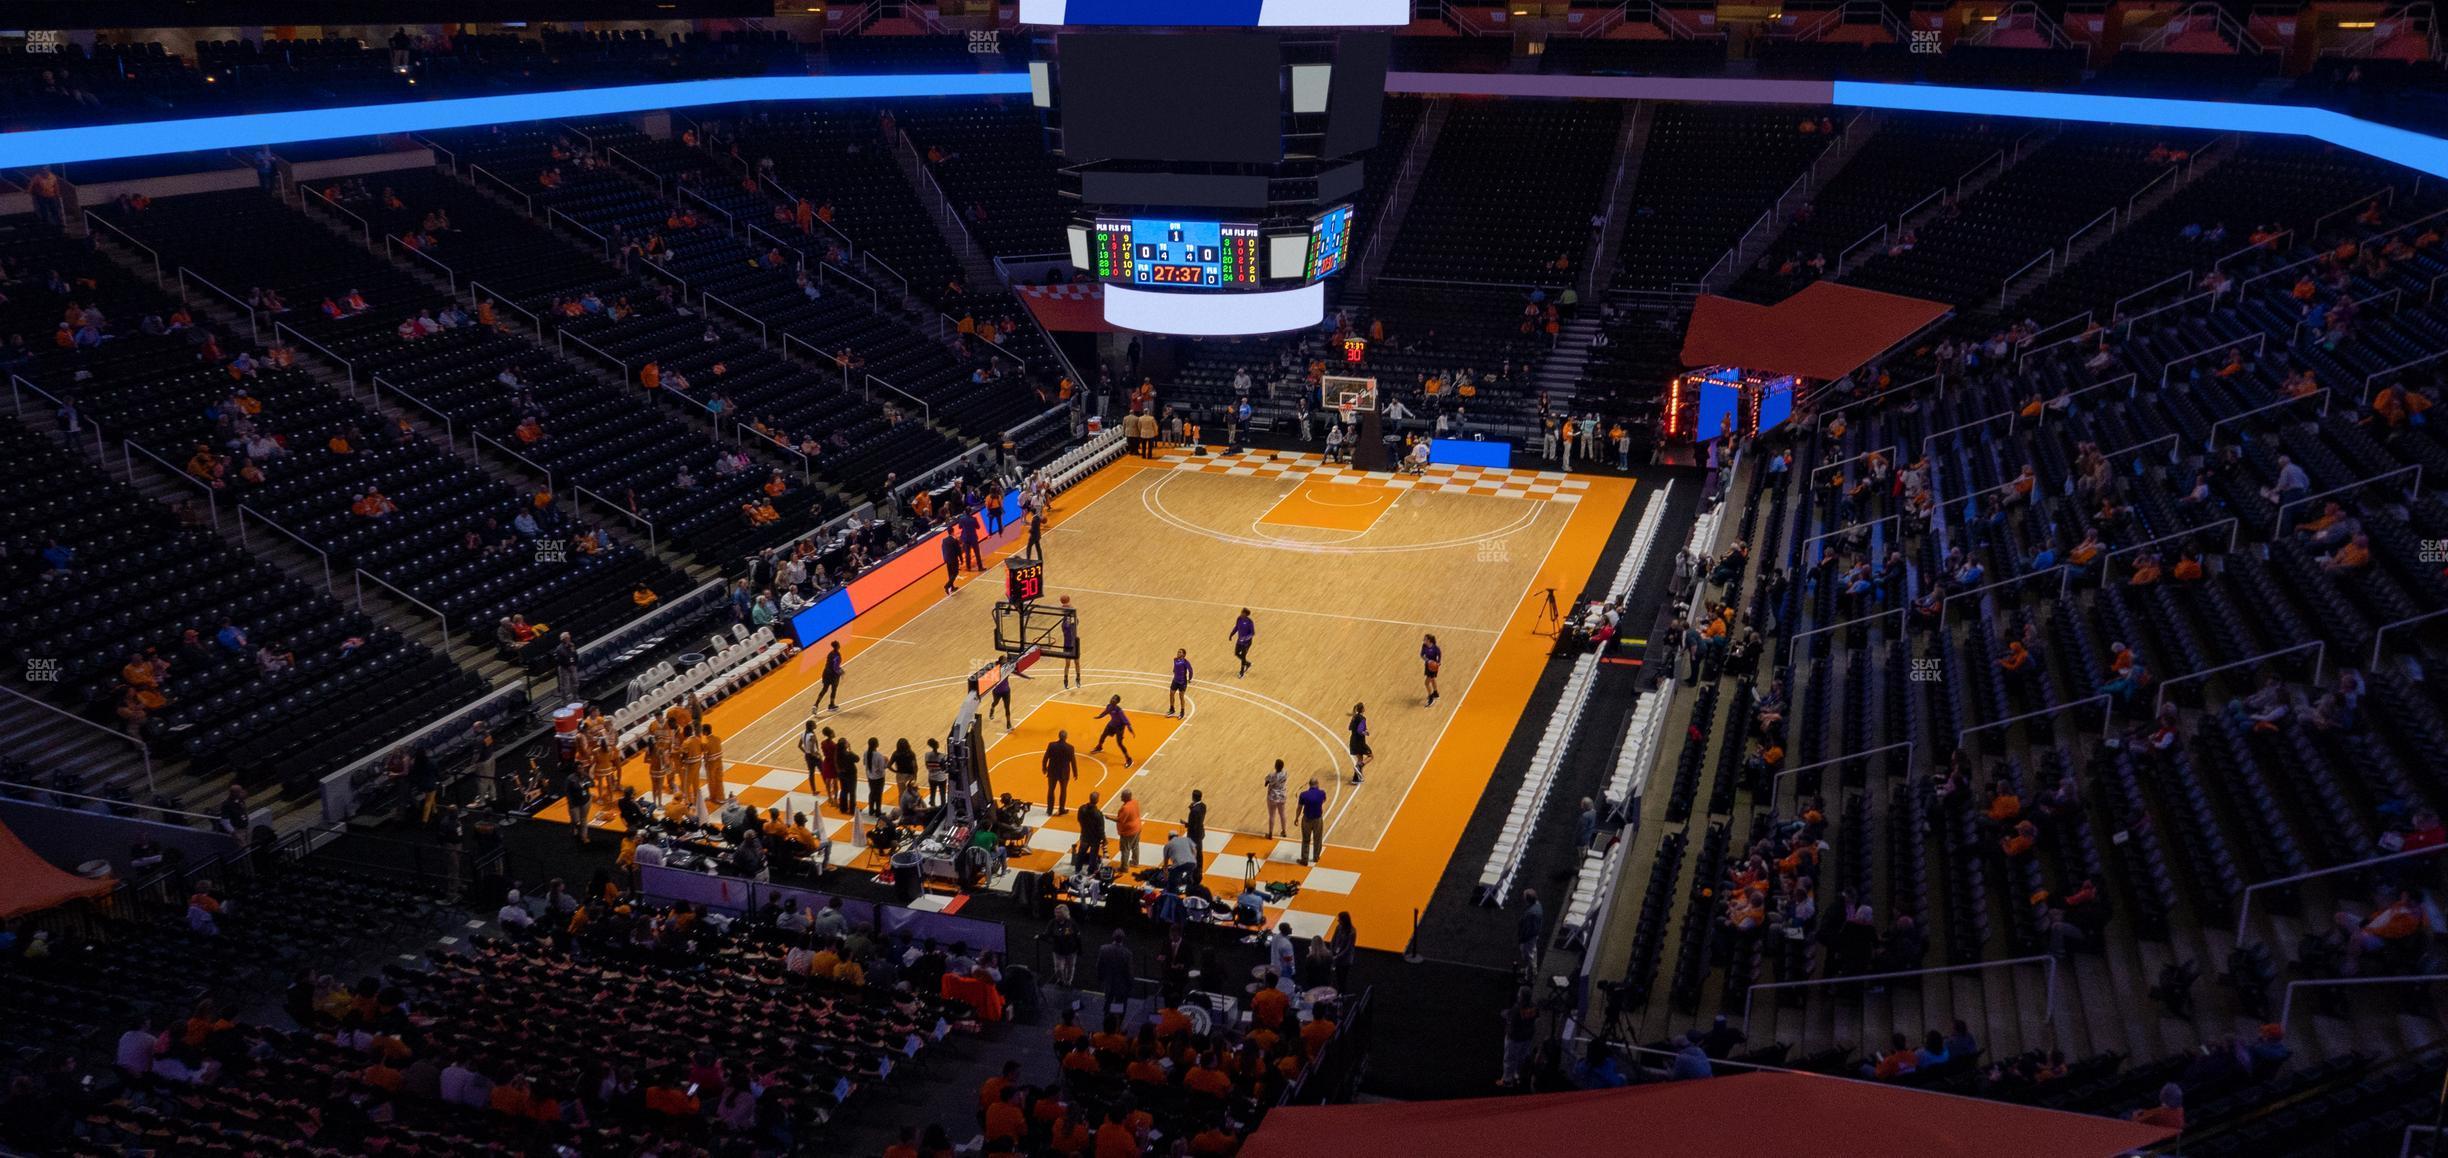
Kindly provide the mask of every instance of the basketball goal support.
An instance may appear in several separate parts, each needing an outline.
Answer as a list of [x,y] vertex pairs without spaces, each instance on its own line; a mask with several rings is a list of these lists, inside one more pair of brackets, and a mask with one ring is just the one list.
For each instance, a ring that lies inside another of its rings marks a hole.
[[1346,377],[1329,375],[1321,378],[1324,399],[1335,407],[1337,419],[1345,425],[1346,443],[1354,468],[1367,471],[1386,471],[1390,469],[1378,403],[1377,382],[1373,377]]

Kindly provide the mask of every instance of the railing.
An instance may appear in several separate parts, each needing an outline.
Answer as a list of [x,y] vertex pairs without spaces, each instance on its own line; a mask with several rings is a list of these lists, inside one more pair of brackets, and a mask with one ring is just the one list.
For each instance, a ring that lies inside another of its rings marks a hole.
[[[344,822],[357,812],[356,790],[358,778],[371,776],[394,751],[424,745],[431,737],[467,734],[473,719],[491,715],[499,705],[513,697],[526,698],[523,684],[512,683],[495,691],[400,740],[377,747],[363,757],[323,777],[319,792],[324,820],[333,823]],[[506,741],[513,737],[502,735],[499,739]]]
[[[555,218],[597,239],[602,246],[606,259],[612,258],[614,252],[608,237],[602,233],[586,225],[570,215],[561,211],[557,208],[549,208],[545,220],[548,227]],[[642,264],[650,268],[655,264],[650,261]]]
[[1769,800],[1772,806],[1777,796],[1779,784],[1785,779],[1806,771],[1813,771],[1858,760],[1900,749],[1907,751],[1906,764],[1909,768],[1911,758],[1910,753],[1915,749],[1917,741],[1908,740],[1887,744],[1879,747],[1832,757],[1806,764],[1780,770],[1773,775]]
[[446,658],[455,659],[455,647],[446,614],[373,575],[362,568],[354,568],[354,602],[359,611],[364,611],[363,583],[371,578],[378,586],[387,590],[406,602],[435,616],[441,628],[441,635]]
[[1793,638],[1796,642],[1824,633],[1871,622],[1891,616],[1903,615],[1909,608],[1899,606],[1852,619],[1822,626],[1798,633]]
[[2119,210],[2112,208],[2070,233],[2063,244],[2063,261],[2070,266],[2074,259],[2073,251],[2076,244],[2084,235],[2105,221],[2113,232],[2115,224],[2119,217]]
[[2381,379],[2400,373],[2410,368],[2448,357],[2448,347],[2384,369],[2367,376],[2357,401],[2359,405],[2367,404],[2374,388]]
[[2324,416],[2328,414],[2332,397],[2330,389],[2323,387],[2300,395],[2296,395],[2254,407],[2218,420],[2210,427],[2204,452],[2211,452],[2217,449],[2217,440],[2220,429],[2263,413],[2319,397],[2322,401],[2321,412]]
[[128,438],[122,441],[123,472],[133,479],[132,456],[140,454],[158,464],[172,476],[202,491],[206,498],[213,525],[219,529],[217,492],[207,483]]
[[565,328],[556,332],[562,351],[566,356],[567,343],[574,341],[583,348],[592,352],[597,356],[620,368],[623,383],[626,384],[634,380],[634,375],[627,361],[612,355],[587,340],[569,333]]
[[[865,381],[870,387],[879,386],[909,400],[920,408],[924,421],[932,424],[931,406],[924,400],[870,373],[865,375]],[[872,397],[872,389],[868,396]]]
[[[2139,200],[2158,185],[2175,177],[2179,171],[2178,167],[2170,165],[2130,196],[2125,208],[2128,215],[2128,220],[2138,205]],[[2188,159],[2187,166],[2191,165]]]
[[1933,202],[1941,200],[1947,196],[1950,191],[1948,187],[1941,186],[1907,208],[1898,213],[1893,223],[1894,231],[1899,234],[1905,230],[1910,220]]
[[[2002,148],[1989,156],[1982,159],[1959,176],[1953,185],[1953,192],[1956,197],[1961,197],[1970,181],[1994,164],[2002,169],[2007,164],[2009,159],[2007,150]],[[2015,144],[2015,150],[2019,155],[2022,137]]]
[[2046,265],[2048,273],[2053,276],[2058,262],[2058,250],[2051,249],[2002,278],[1998,309],[2006,308],[2010,288],[2014,282],[2037,266]]
[[2311,683],[2319,683],[2325,667],[2325,641],[2310,640],[2167,679],[2158,682],[2153,705],[2154,713],[2164,706],[2168,690],[2175,685],[2205,678],[2223,672],[2257,666],[2275,658],[2309,649],[2314,652],[2314,668]]
[[2379,666],[2383,645],[2382,637],[2390,630],[2422,622],[2448,614],[2448,608],[2441,608],[2400,619],[2381,625],[2374,630],[2372,651],[2367,666],[2375,667]]
[[[124,819],[144,820],[154,817],[181,817],[188,821],[202,821],[205,827],[216,827],[222,818],[216,814],[202,813],[150,803],[142,803],[99,796],[16,780],[0,780],[0,789],[15,790],[25,795],[0,798],[12,804],[45,806],[83,813],[92,811],[73,807],[62,802],[72,800],[102,805],[111,815]],[[30,699],[38,706],[54,711],[60,710]],[[22,698],[28,698],[10,689],[0,688]],[[121,733],[112,733],[124,741],[130,739]],[[77,722],[93,724],[80,718]],[[153,787],[148,779],[148,791]],[[163,819],[160,823],[174,823]]]
[[2379,985],[2434,984],[2448,981],[2448,972],[2407,976],[2326,978],[2293,981],[2288,984],[2277,1023],[2282,1031],[2288,1025],[2297,990],[2309,988],[2331,988]]
[[2135,291],[2117,299],[2111,306],[2110,313],[2112,318],[2121,315],[2126,305],[2136,300],[2146,298],[2157,293],[2173,283],[2181,283],[2183,288],[2190,289],[2196,274],[2188,270],[2170,276],[2140,290]]
[[455,423],[451,416],[394,384],[386,383],[378,374],[369,378],[369,392],[377,402],[381,397],[381,391],[387,384],[396,397],[420,408],[440,421],[445,430],[446,445],[456,451]]
[[305,336],[302,332],[284,322],[275,321],[274,326],[276,340],[284,335],[311,348],[343,369],[353,398],[357,377],[352,361],[339,355],[323,344]]
[[706,208],[722,216],[726,220],[727,231],[736,236],[739,232],[738,220],[734,214],[711,201],[695,190],[684,185],[680,187],[679,192],[682,196],[693,198]]
[[757,437],[769,443],[776,452],[798,460],[801,464],[803,482],[812,481],[812,460],[805,454],[780,439],[755,429],[745,422],[735,421],[733,427],[735,439],[743,444],[747,437]]
[[706,308],[719,305],[759,328],[761,348],[771,349],[770,333],[766,323],[742,309],[716,297],[709,292],[701,293],[701,303]]
[[518,452],[507,445],[478,431],[471,431],[471,450],[476,451],[479,445],[489,445],[504,457],[524,464],[531,470],[543,476],[548,490],[559,491],[550,469]]
[[2004,586],[2027,586],[2045,576],[2055,574],[2058,578],[2061,594],[2071,584],[2073,566],[2061,563],[2022,574],[1993,580],[1962,590],[1947,589],[1941,592],[1935,610],[1943,621],[1947,606],[1952,600],[1979,595]]
[[92,210],[83,211],[83,216],[88,226],[89,237],[93,226],[98,225],[118,235],[128,243],[145,252],[152,260],[155,268],[157,285],[166,287],[167,283],[161,258],[157,250],[137,239],[125,230],[96,215]]
[[636,267],[644,272],[669,280],[678,291],[679,298],[684,302],[691,296],[692,291],[685,277],[655,261],[648,260],[636,263]]
[[2274,520],[2271,534],[2275,536],[2284,530],[2287,510],[2338,494],[2356,490],[2409,473],[2414,475],[2409,494],[2410,499],[2419,499],[2422,473],[2421,464],[2410,464],[2299,498],[2280,505]]
[[2052,956],[2044,954],[2017,958],[1919,969],[1794,981],[1752,984],[1746,993],[1744,1029],[1747,1035],[1751,1027],[1753,998],[1761,991],[1837,985],[1851,985],[1909,977],[1945,974],[2038,964],[2044,967],[2046,976],[2043,1024],[2054,1024],[2056,1020],[2057,960]]
[[1901,514],[1891,514],[1874,519],[1849,525],[1802,539],[1801,543],[1806,546],[1810,544],[1856,531],[1900,520]]
[[374,241],[370,222],[360,214],[346,207],[306,182],[298,182],[301,212],[307,207],[306,197],[310,195],[322,201],[332,210],[355,220],[360,226],[365,244],[370,248]]
[[[2330,255],[2326,250],[2282,265],[2247,278],[2238,288],[2245,289],[2261,281],[2286,274],[2323,261]],[[2448,213],[2447,207],[2371,235],[2361,242],[2365,245],[2373,244],[2428,223]],[[2312,242],[2317,245],[2317,235],[2312,235]],[[2353,207],[2359,209],[2363,203],[2359,202]]]
[[[29,391],[50,402],[56,411],[64,411],[70,409],[65,402],[20,376],[12,373],[10,377],[13,413],[23,415],[22,393]],[[94,440],[94,451],[97,461],[106,460],[107,446],[103,425],[83,417],[81,412],[78,417],[80,424],[91,430]],[[63,427],[61,433],[64,441],[69,432]]]
[[1867,395],[1828,409],[1820,414],[1822,418],[1834,416],[1855,407],[1875,402],[1897,394],[1910,392],[1939,379],[1939,375],[1932,373],[1912,382]]
[[1967,737],[1975,733],[1987,731],[2030,720],[2048,717],[2097,704],[2105,705],[2101,731],[2105,733],[2112,730],[2115,716],[2115,697],[2102,693],[2051,707],[1959,728],[1956,747],[1965,747]]
[[2386,854],[2346,864],[2296,874],[2255,883],[2246,887],[2240,899],[2236,923],[2235,947],[2241,949],[2247,941],[2247,924],[2255,892],[2265,889],[2286,886],[2326,876],[2360,871],[2376,865],[2391,863],[2448,852],[2448,845],[2435,845],[2429,847]]
[[645,527],[648,536],[650,553],[660,555],[659,541],[656,524],[644,515],[628,510],[624,505],[613,502],[582,486],[573,484],[571,488],[573,514],[579,510],[578,498],[582,496],[592,498],[607,509]]
[[[148,747],[140,740],[125,733],[88,719],[4,685],[0,685],[0,691],[50,713],[107,736],[117,742],[129,744],[136,748],[143,766],[148,792],[156,791],[153,765]],[[46,788],[41,791],[49,792],[54,790]]]
[[403,250],[423,260],[442,272],[448,281],[450,292],[455,296],[458,290],[458,280],[455,270],[419,247],[407,245],[396,235],[385,235],[384,239],[386,251]]
[[1883,448],[1874,448],[1856,455],[1817,466],[1811,471],[1810,478],[1814,486],[1824,472],[1840,468],[1851,463],[1877,455],[1885,455],[1892,464],[1900,457],[1900,444],[1892,444]]
[[670,196],[669,182],[664,176],[642,163],[628,156],[615,147],[606,149],[607,156],[614,161],[625,163],[640,174],[654,181],[659,196]]
[[1959,431],[1988,424],[2003,419],[2008,420],[2011,434],[2014,422],[2019,416],[2020,411],[2016,409],[2009,409],[1950,427],[1926,436],[1920,449],[1921,455],[1927,455],[1930,444],[1936,440]]
[[510,182],[478,165],[470,165],[470,172],[476,176],[490,179],[510,195],[517,198],[525,205],[526,216],[534,218],[534,199],[531,195]]
[[2370,194],[2360,196],[2334,210],[2329,211],[2316,218],[2307,231],[2307,235],[2316,240],[2321,236],[2326,226],[2338,217],[2348,214],[2358,214],[2374,202],[2393,207],[2396,189],[2393,185],[2384,186]]
[[2245,335],[2220,342],[2195,352],[2172,359],[2163,365],[2160,385],[2163,389],[2170,384],[2175,370],[2180,366],[2199,361],[2213,355],[2225,353],[2249,342],[2253,347],[2252,356],[2256,359],[2263,357],[2266,351],[2267,332],[2257,330]]
[[[2081,341],[2090,334],[2090,326],[2095,316],[2093,311],[2087,310],[2044,327],[2026,338],[2016,351],[2015,369],[2021,371],[2029,357],[2045,350]],[[2077,327],[2075,333],[2043,343],[2039,340],[2041,336],[2069,325]]]
[[873,251],[868,251],[859,258],[860,262],[872,272],[880,270],[883,276],[891,278],[901,286],[903,300],[912,297],[909,279],[881,259],[874,256]]
[[1865,246],[1884,241],[1890,235],[1890,227],[1884,223],[1841,251],[1835,263],[1835,269],[1843,270],[1853,254]]
[[2195,527],[2173,532],[2109,551],[2102,558],[2103,576],[2109,564],[2118,557],[2171,541],[2190,538],[2224,525],[2230,530],[2225,552],[2231,553],[2236,550],[2240,528],[2240,520],[2231,516]]
[[180,266],[176,272],[182,304],[187,300],[187,282],[190,278],[207,289],[233,303],[248,320],[251,341],[259,346],[262,340],[257,312],[252,304],[213,283],[186,267]]
[[326,589],[338,595],[328,552],[279,524],[265,515],[241,502],[237,507],[236,520],[242,547],[249,547],[246,519],[251,514],[263,525],[287,537],[321,559]]
[[684,593],[659,601],[653,609],[620,625],[617,629],[603,633],[578,647],[579,665],[582,674],[592,668],[603,651],[618,652],[637,645],[636,641],[651,637],[663,621],[700,610],[709,595],[717,594],[728,585],[725,579],[714,577]]
[[[2177,444],[2181,438],[2180,433],[2172,431],[2165,435],[2147,439],[2102,453],[2102,460],[2108,461],[2164,443]],[[2180,447],[2175,447],[2168,456],[2171,463],[2175,462],[2179,456]]]
[[2209,308],[2215,308],[2218,293],[2211,291],[2203,291],[2144,312],[2125,320],[2119,335],[2120,339],[2129,339],[2136,324],[2158,314],[2186,308],[2197,303],[2209,303]]
[[2209,267],[2212,271],[2222,270],[2227,262],[2252,253],[2265,250],[2272,252],[2279,251],[2283,242],[2292,237],[2295,231],[2291,229],[2283,229],[2263,241],[2249,244],[2215,259]]
[[536,336],[540,338],[545,335],[541,317],[534,312],[516,304],[505,296],[489,290],[471,279],[467,288],[472,303],[489,300],[499,306],[514,310],[526,316],[535,330]]

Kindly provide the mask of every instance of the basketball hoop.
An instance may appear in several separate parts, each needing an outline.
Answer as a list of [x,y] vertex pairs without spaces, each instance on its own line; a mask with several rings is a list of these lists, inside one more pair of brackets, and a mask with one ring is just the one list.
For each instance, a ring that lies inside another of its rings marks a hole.
[[1334,376],[1322,376],[1321,385],[1330,396],[1336,398],[1335,406],[1341,422],[1348,426],[1357,424],[1359,414],[1377,410],[1377,384],[1375,378]]

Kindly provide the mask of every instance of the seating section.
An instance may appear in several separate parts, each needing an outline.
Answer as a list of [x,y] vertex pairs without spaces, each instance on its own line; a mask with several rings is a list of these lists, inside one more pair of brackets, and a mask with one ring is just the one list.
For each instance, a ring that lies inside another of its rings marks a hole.
[[1961,201],[1941,219],[1918,231],[1911,249],[1878,254],[1845,279],[1866,288],[1968,305],[1997,300],[2005,280],[2066,243],[2067,237],[2107,212],[2120,209],[2171,168],[2172,162],[2151,155],[2163,145],[2192,152],[2205,142],[2199,137],[2169,142],[2161,136],[2122,130],[2075,128],[2029,150],[2006,174]]
[[[523,490],[489,479],[448,449],[314,381],[302,368],[236,369],[193,344],[185,333],[124,336],[91,356],[78,386],[97,421],[128,436],[167,463],[183,463],[199,485],[241,501],[257,514],[326,553],[334,569],[361,568],[440,613],[459,634],[482,647],[495,641],[495,623],[516,614],[586,640],[636,613],[629,594],[640,585],[661,593],[682,590],[685,578],[633,546],[597,541],[546,492]],[[277,203],[252,190],[165,200],[119,216],[120,225],[176,262],[274,292],[295,304],[274,321],[326,347],[353,342],[449,304],[446,298],[330,235],[319,235]],[[345,302],[353,290],[375,309],[324,319],[318,302]],[[256,239],[291,235],[300,243],[267,252]],[[386,496],[392,510],[358,504]],[[546,538],[564,542],[564,550],[538,549]]]
[[1060,194],[1055,159],[1046,149],[1040,113],[1028,104],[991,102],[984,104],[933,104],[899,109],[894,113],[900,130],[926,158],[925,164],[961,216],[971,234],[992,253],[1007,256],[1067,253],[1064,228],[1070,214]]
[[1462,102],[1453,107],[1421,177],[1383,276],[1445,282],[1552,285],[1568,281],[1589,250],[1590,218],[1599,212],[1613,163],[1623,110],[1615,103],[1546,103]]
[[[879,259],[907,282],[910,292],[932,301],[963,272],[962,262],[948,247],[911,188],[895,157],[898,141],[884,134],[885,112],[879,108],[855,107],[771,114],[716,127],[715,138],[735,141],[740,157],[752,165],[774,159],[773,181],[831,216],[830,225],[848,237],[854,248]],[[731,183],[699,190],[725,207],[787,235],[798,231],[772,219],[780,206],[760,192],[753,195]]]
[[1982,165],[1997,165],[2025,129],[2018,124],[1938,115],[1883,114],[1868,140],[1827,183],[1811,191],[1801,206],[1790,215],[1775,245],[1730,287],[1730,295],[1763,303],[1780,300],[1811,279],[1814,258],[1833,270],[1849,249],[1887,227],[1890,239],[1871,243],[1881,247],[1892,244],[1898,219],[1910,210],[1935,204]]
[[[1652,118],[1612,283],[1619,289],[1658,290],[1699,281],[1835,139],[1818,131],[1825,110],[1700,105],[1654,104],[1643,109]],[[1812,131],[1799,131],[1806,118]]]

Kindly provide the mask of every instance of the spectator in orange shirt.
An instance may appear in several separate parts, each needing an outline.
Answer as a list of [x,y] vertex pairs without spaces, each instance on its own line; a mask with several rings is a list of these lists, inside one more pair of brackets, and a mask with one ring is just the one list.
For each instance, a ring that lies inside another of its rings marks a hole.
[[1103,1123],[1096,1129],[1094,1137],[1094,1158],[1139,1158],[1140,1148],[1138,1137],[1124,1121],[1124,1111],[1119,1107],[1108,1107]]
[[1002,1101],[1005,1092],[1017,1085],[1021,1066],[1017,1060],[1004,1062],[1000,1074],[990,1077],[980,1084],[978,1095],[978,1104],[981,1113],[991,1109]]
[[1006,1139],[1017,1142],[1025,1137],[1027,1130],[1026,1116],[1021,1104],[1025,1089],[1015,1084],[1005,1088],[997,1102],[987,1108],[983,1116],[983,1133],[989,1142]]

